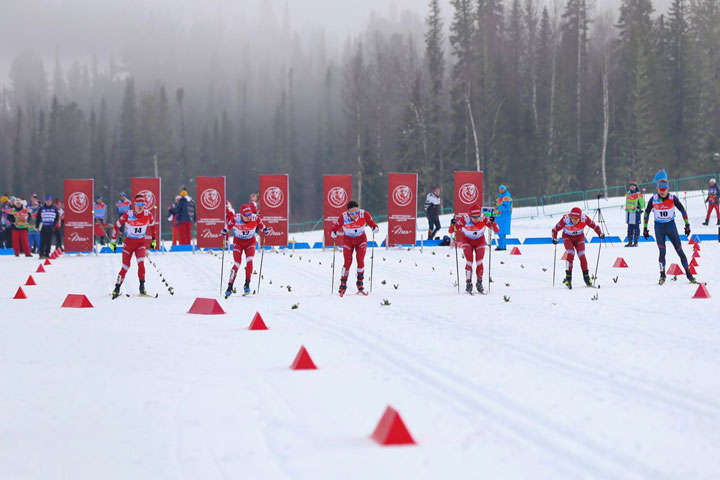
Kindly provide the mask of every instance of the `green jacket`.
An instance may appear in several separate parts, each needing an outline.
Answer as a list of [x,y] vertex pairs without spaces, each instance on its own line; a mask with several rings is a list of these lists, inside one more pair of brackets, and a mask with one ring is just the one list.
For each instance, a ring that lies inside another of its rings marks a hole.
[[645,201],[643,193],[637,190],[634,192],[628,191],[626,195],[626,203],[625,210],[628,211],[640,212],[644,210],[645,206]]

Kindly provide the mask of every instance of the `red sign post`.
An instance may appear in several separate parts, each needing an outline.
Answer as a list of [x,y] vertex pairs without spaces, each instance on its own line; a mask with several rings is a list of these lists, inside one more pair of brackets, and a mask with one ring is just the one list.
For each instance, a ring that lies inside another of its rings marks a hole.
[[482,208],[483,190],[483,172],[454,172],[454,207],[455,215],[468,214],[472,206],[478,205]]
[[93,213],[94,179],[73,180],[65,179],[64,184],[64,201],[65,205],[64,214],[65,221],[64,226],[64,242],[65,250],[71,252],[88,252],[93,250],[94,243],[93,230]]
[[389,187],[388,196],[389,200],[388,211],[388,246],[401,245],[414,245],[416,240],[417,200],[417,188],[418,176],[414,173],[410,174],[400,173],[389,173]]
[[143,195],[145,199],[145,209],[149,211],[153,214],[154,222],[146,231],[146,239],[149,243],[154,237],[160,245],[161,237],[161,218],[162,214],[161,203],[161,179],[153,177],[136,177],[131,179],[131,193],[133,201],[136,195]]
[[[331,236],[331,229],[338,219],[347,208],[347,203],[352,199],[352,175],[323,175],[323,191],[324,199],[323,203],[324,231],[324,245],[328,246],[333,244],[334,241],[339,244],[342,244],[338,240],[333,240]],[[338,235],[342,236],[342,230]]]
[[225,177],[199,177],[197,179],[197,194],[196,198],[197,218],[197,244],[198,248],[222,248],[223,244],[221,232],[225,225],[226,218],[225,217]]
[[260,175],[259,179],[260,191],[260,202],[263,222],[270,231],[268,236],[264,240],[266,246],[286,246],[288,243],[289,194],[288,179],[288,175]]

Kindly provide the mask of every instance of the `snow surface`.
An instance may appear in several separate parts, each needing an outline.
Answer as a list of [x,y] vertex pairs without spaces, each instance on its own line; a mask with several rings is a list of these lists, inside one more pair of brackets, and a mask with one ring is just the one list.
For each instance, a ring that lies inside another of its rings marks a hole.
[[[720,289],[713,280],[720,272],[719,244],[703,242],[698,275],[715,297],[705,300],[691,299],[696,288],[682,278],[657,286],[657,248],[651,242],[634,249],[608,245],[602,247],[598,290],[583,288],[578,274],[572,292],[559,285],[563,267],[558,257],[557,286],[552,288],[553,246],[521,246],[521,257],[493,251],[490,296],[457,295],[453,248],[375,249],[373,294],[369,296],[330,296],[331,251],[266,252],[260,295],[220,299],[220,253],[171,253],[151,256],[147,284],[160,298],[108,298],[120,263],[120,255],[64,256],[36,275],[37,260],[0,256],[0,286],[5,293],[0,318],[0,479],[222,479],[314,479],[619,478],[718,478],[720,474]],[[397,408],[419,445],[411,447],[381,447],[368,438],[387,405]],[[557,217],[515,221],[513,236],[547,236]],[[218,297],[227,315],[199,316],[186,313],[195,297]],[[288,367],[301,345],[306,346],[320,370],[293,372]],[[58,308],[67,293],[86,293],[96,308],[83,310]],[[715,227],[700,227],[701,199],[693,199],[689,208],[696,233],[715,233]],[[611,235],[625,234],[621,210],[605,211]],[[29,300],[10,299],[31,272],[39,285],[25,288]],[[246,330],[255,310],[262,314],[270,331]],[[138,289],[134,264],[124,287],[129,293]],[[630,269],[610,268],[619,255],[626,259]],[[599,247],[591,243],[587,252],[593,268]],[[159,271],[176,291],[173,297],[162,286]],[[668,262],[678,262],[671,250]]]

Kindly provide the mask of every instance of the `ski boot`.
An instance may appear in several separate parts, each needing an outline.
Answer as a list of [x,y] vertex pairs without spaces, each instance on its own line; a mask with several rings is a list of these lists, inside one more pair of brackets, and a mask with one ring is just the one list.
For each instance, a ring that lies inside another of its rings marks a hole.
[[706,219],[702,224],[702,225],[707,226],[709,225],[709,219]]
[[593,283],[592,280],[589,275],[589,271],[583,271],[583,279],[587,287],[593,287]]
[[476,283],[476,287],[477,291],[481,294],[484,294],[484,290],[482,282],[482,279],[478,279]]
[[567,270],[565,280],[564,278],[563,283],[568,289],[572,289],[572,270]]
[[717,226],[720,226],[720,219],[718,219],[716,223]]
[[147,292],[145,288],[145,280],[140,280],[139,285],[139,294],[142,296],[146,296],[147,294]]
[[660,272],[660,274],[659,285],[663,285],[666,281],[666,274],[664,270]]
[[342,297],[345,295],[347,288],[347,278],[341,278],[340,283],[339,291],[338,292],[341,298]]
[[473,295],[473,287],[472,280],[467,280],[466,283],[466,291],[468,294]]
[[629,238],[628,242],[625,246],[626,248],[628,247],[632,247],[634,246],[632,238]]
[[691,284],[696,284],[698,283],[694,276],[689,272],[686,273],[687,278]]
[[225,293],[225,297],[226,299],[228,298],[234,293],[233,282],[229,282]]
[[243,290],[245,296],[251,294],[250,284],[250,280],[246,280],[244,284]]
[[113,300],[119,297],[120,295],[120,290],[121,284],[119,283],[117,283],[112,293],[112,298]]
[[361,295],[365,295],[369,294],[364,290],[364,278],[363,276],[359,276],[357,277],[356,286],[358,291],[357,293]]

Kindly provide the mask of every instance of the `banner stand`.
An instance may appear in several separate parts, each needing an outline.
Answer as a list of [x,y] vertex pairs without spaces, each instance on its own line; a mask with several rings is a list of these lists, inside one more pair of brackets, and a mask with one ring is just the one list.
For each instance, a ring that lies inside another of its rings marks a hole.
[[[347,203],[352,199],[352,175],[323,175],[323,248],[333,246],[333,240],[331,234],[332,229],[347,207]],[[334,242],[336,246],[342,239],[343,234],[340,231]]]

